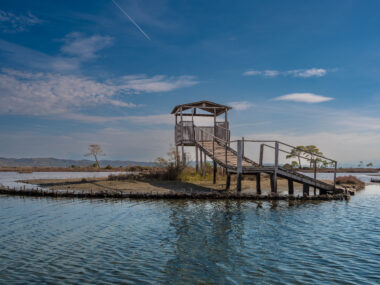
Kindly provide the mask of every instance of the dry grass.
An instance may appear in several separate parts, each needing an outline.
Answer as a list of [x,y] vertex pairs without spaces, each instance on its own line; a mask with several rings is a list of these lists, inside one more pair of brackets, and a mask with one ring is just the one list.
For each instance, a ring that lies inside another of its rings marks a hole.
[[365,184],[356,177],[351,175],[349,175],[347,176],[337,177],[336,182],[338,185],[349,184],[354,185],[358,185]]

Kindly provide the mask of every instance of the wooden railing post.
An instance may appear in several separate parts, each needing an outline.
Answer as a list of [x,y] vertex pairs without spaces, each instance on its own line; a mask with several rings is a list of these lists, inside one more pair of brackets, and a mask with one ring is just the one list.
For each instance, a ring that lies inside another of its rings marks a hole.
[[217,168],[217,165],[215,160],[213,160],[213,184],[216,184]]
[[195,149],[196,163],[196,173],[200,172],[199,171],[199,161],[198,156],[199,158],[198,153],[198,147],[199,146],[195,145]]
[[262,166],[263,166],[263,162],[264,150],[264,144],[261,144],[260,146],[260,150],[259,165]]
[[237,192],[241,192],[241,188],[242,172],[242,142],[243,141],[239,140],[237,142]]
[[315,158],[314,163],[314,196],[316,196],[316,187],[317,171],[317,163]]
[[200,156],[200,173],[202,176],[203,172],[203,166],[204,168],[203,161],[203,154],[201,148],[199,152]]
[[245,145],[245,141],[243,136],[242,138],[242,155],[244,158]]
[[273,180],[273,184],[272,191],[275,193],[277,193],[277,174],[278,170],[279,154],[279,143],[277,140],[275,143],[275,158],[274,165]]
[[225,164],[227,167],[227,161],[228,163],[227,158],[227,143],[226,141],[224,148],[225,146]]
[[215,156],[215,138],[213,135],[212,145],[212,149],[213,159]]

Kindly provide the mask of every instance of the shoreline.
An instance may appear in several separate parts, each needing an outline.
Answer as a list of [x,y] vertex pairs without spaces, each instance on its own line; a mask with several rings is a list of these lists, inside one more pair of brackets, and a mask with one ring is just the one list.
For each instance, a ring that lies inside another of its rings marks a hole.
[[[45,166],[47,167],[39,166],[25,166],[21,167],[9,166],[0,166],[0,172],[15,172],[22,173],[45,172],[127,172],[140,171],[153,169],[158,167],[146,166],[139,166],[117,167],[110,168],[78,167],[55,167]],[[336,173],[380,173],[380,168],[338,168]],[[318,168],[317,171],[319,173],[334,173],[334,169],[330,169]],[[312,169],[298,169],[297,167],[296,171],[306,173],[312,173],[315,171]]]
[[230,190],[225,190],[225,180],[218,180],[216,184],[208,180],[198,180],[189,182],[165,180],[141,179],[110,180],[106,178],[94,178],[90,179],[86,178],[58,179],[42,179],[22,180],[18,181],[30,185],[30,187],[25,186],[18,188],[11,188],[0,185],[0,194],[27,196],[73,197],[84,198],[124,198],[147,199],[217,199],[246,200],[336,200],[349,199],[350,195],[355,195],[356,190],[360,187],[352,186],[342,185],[335,194],[321,195],[314,195],[313,189],[310,189],[309,195],[304,195],[302,191],[302,185],[295,182],[293,195],[289,195],[287,190],[288,182],[286,179],[279,179],[278,182],[279,189],[277,193],[270,193],[270,182],[269,177],[262,177],[261,186],[262,192],[258,194],[256,190],[256,180],[243,180],[243,188],[241,193],[236,192],[236,187],[234,179],[232,181]]
[[316,201],[345,200],[350,200],[350,194],[319,195],[315,196],[287,195],[270,194],[268,195],[260,195],[252,193],[242,193],[230,192],[226,193],[206,192],[195,192],[191,193],[185,192],[167,193],[153,192],[149,193],[116,191],[112,192],[99,192],[71,190],[55,190],[31,189],[0,187],[0,194],[4,195],[19,196],[44,197],[69,198],[102,198],[114,198],[123,199],[127,198],[134,199],[177,199],[200,200],[233,200],[270,201],[274,200],[291,201]]

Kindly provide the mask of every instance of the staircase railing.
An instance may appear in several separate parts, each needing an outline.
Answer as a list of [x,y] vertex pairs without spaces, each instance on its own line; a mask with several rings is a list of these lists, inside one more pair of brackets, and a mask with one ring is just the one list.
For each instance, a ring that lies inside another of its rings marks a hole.
[[[317,162],[317,158],[327,161],[334,167],[333,178],[333,184],[335,189],[336,183],[337,161],[322,155],[315,153],[309,151],[280,141],[272,140],[254,140],[242,138],[241,140],[234,140],[230,143],[240,142],[242,145],[242,156],[247,154],[243,154],[245,147],[245,143],[260,143],[259,165],[263,167],[264,152],[264,148],[266,147],[274,150],[275,154],[274,155],[274,171],[277,172],[279,167],[279,153],[293,154],[291,152],[292,149],[299,151],[297,157],[310,161],[313,165],[313,173],[314,173],[313,177],[316,183],[317,179],[317,169],[318,171]],[[285,150],[284,148],[280,148],[280,146],[290,148],[290,151]],[[290,172],[297,172],[293,169],[286,169]],[[270,143],[274,144],[274,146],[268,144]]]
[[225,154],[224,161],[224,162],[227,167],[228,157],[228,151],[229,145],[228,141],[222,139],[218,137],[213,134],[202,129],[199,129],[201,133],[201,141],[200,143],[203,148],[204,148],[204,139],[203,141],[204,134],[208,134],[207,135],[212,137],[212,158],[215,159],[215,145],[216,141],[220,142],[218,143],[219,147],[221,145],[224,149]]

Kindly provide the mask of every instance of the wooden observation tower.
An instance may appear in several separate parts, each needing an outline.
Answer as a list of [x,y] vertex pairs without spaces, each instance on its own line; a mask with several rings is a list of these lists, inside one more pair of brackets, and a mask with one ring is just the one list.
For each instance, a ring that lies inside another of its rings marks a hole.
[[[237,181],[237,191],[241,192],[241,181],[243,175],[255,175],[257,192],[261,194],[260,178],[262,174],[270,176],[271,193],[277,193],[277,177],[288,179],[289,195],[293,195],[294,191],[293,182],[302,183],[304,195],[309,195],[309,188],[314,187],[314,195],[318,189],[320,194],[335,193],[336,189],[336,179],[337,161],[276,140],[257,140],[245,139],[231,140],[228,118],[228,111],[232,109],[231,107],[208,101],[199,101],[175,106],[171,112],[175,117],[175,137],[176,153],[181,146],[182,162],[186,166],[185,147],[195,147],[196,169],[206,175],[206,156],[213,162],[213,182],[216,183],[217,166],[223,167],[227,175],[226,188],[230,187],[231,174],[236,174]],[[307,160],[314,171],[312,177],[293,169],[280,164],[281,155],[288,155],[295,152],[299,153],[298,157]],[[334,167],[334,183],[330,184],[317,179],[317,165],[321,160]],[[269,162],[264,162],[264,150],[267,150]],[[252,153],[257,153],[257,158],[252,160]]]

